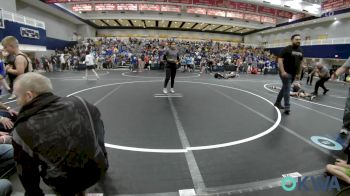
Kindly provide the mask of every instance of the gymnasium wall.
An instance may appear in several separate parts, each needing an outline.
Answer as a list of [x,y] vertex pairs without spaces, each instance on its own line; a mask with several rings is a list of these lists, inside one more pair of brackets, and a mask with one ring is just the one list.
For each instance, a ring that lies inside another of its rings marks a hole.
[[[20,44],[39,46],[45,46],[49,50],[62,49],[67,46],[71,46],[77,42],[72,41],[60,40],[61,39],[52,38],[47,36],[46,30],[14,22],[8,21],[6,19],[5,24],[5,29],[0,29],[0,40],[6,36],[15,36],[18,40]],[[33,30],[37,30],[39,33],[39,39],[30,38],[24,37],[21,34],[21,29],[22,27],[27,28]]]
[[29,17],[40,20],[44,22],[45,22],[46,27],[46,31],[47,37],[68,41],[72,41],[74,36],[74,33],[77,33],[78,29],[77,25],[69,21],[62,18],[60,18],[42,10],[32,6],[22,1],[17,1],[17,14],[23,15]]
[[317,23],[301,27],[293,28],[289,28],[285,30],[277,31],[271,33],[267,33],[261,34],[260,32],[245,36],[245,42],[249,43],[250,42],[257,42],[259,43],[264,42],[268,42],[269,44],[289,42],[291,35],[296,34],[300,34],[304,40],[307,36],[312,40],[316,40],[316,39],[320,40],[324,39],[335,38],[350,37],[350,18],[345,18],[336,21],[334,20],[326,22],[321,23]]
[[[324,45],[306,46],[302,46],[304,52],[304,56],[310,58],[322,58],[341,59],[347,59],[350,55],[350,44],[340,44],[336,45]],[[273,54],[278,55],[280,52],[282,48],[271,48],[270,50]]]
[[95,28],[89,25],[85,24],[82,24],[77,26],[78,30],[78,34],[82,37],[94,37],[96,36],[96,32],[97,32]]
[[97,30],[97,35],[98,37],[102,37],[106,36],[109,37],[113,36],[118,37],[129,37],[152,38],[175,38],[193,40],[205,40],[224,41],[237,42],[237,43],[242,41],[242,36],[225,34],[221,34],[201,32],[180,31],[172,30],[157,30],[137,29],[99,29],[101,30]]
[[8,11],[12,12],[16,12],[16,1],[14,0],[0,0],[0,8],[1,8]]

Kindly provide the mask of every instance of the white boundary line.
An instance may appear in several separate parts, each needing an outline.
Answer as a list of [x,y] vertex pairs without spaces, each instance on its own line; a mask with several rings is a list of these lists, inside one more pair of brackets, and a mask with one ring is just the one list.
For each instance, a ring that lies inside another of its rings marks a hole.
[[[135,151],[140,152],[165,153],[184,153],[190,151],[201,150],[214,149],[232,146],[252,141],[264,136],[270,133],[278,127],[281,121],[281,114],[278,108],[276,108],[272,102],[265,98],[249,91],[233,87],[217,84],[207,83],[203,82],[185,81],[176,81],[179,83],[185,83],[200,84],[214,86],[231,89],[236,90],[247,93],[262,99],[274,107],[277,113],[277,119],[275,123],[268,129],[256,135],[243,139],[231,142],[219,144],[202,146],[188,147],[184,149],[158,149],[140,148],[110,144],[106,143],[106,147],[113,148],[121,150]],[[138,81],[122,82],[109,84],[101,85],[80,90],[67,95],[67,97],[75,95],[79,93],[103,87],[118,85],[123,84],[144,83],[161,82],[161,80],[152,80],[148,81]]]
[[119,88],[120,90],[121,85],[118,86],[113,90],[108,93],[104,96],[95,102],[94,105],[96,106],[109,96],[116,92]]
[[[66,80],[87,80],[82,77],[85,77],[85,75],[80,76],[64,77],[59,78],[61,77],[50,77],[45,75],[43,76],[50,78],[48,79],[52,79],[61,80],[59,79]],[[99,76],[103,76],[108,75],[111,73],[107,71],[106,73],[98,74]],[[90,76],[96,76],[94,75],[87,75]]]
[[[197,163],[194,155],[192,151],[188,151],[185,155],[186,160],[189,168],[190,173],[194,187],[197,191],[198,192],[206,188],[203,178]],[[172,99],[168,97],[168,99],[172,113],[174,119],[182,147],[183,148],[187,149],[186,148],[190,147],[190,143],[187,136],[179,117],[178,113]],[[181,195],[179,196],[185,196],[185,194]]]
[[180,95],[154,95],[155,98],[181,98],[184,96]]
[[[290,97],[296,100],[298,100],[306,102],[317,105],[330,108],[338,110],[342,110],[343,111],[344,109],[331,106],[327,105],[314,102],[313,102],[306,100],[293,97]],[[264,87],[267,90],[274,93],[278,94],[278,93],[268,88],[267,86],[270,85],[279,84],[277,83],[267,83],[269,84],[265,84]]]
[[[163,77],[152,77],[138,76],[133,76],[125,74],[128,72],[124,72],[123,71],[122,76],[128,77],[139,78],[154,78],[152,79],[159,78],[165,78]],[[200,74],[197,74],[193,76],[181,76],[175,78],[193,78],[200,77]]]

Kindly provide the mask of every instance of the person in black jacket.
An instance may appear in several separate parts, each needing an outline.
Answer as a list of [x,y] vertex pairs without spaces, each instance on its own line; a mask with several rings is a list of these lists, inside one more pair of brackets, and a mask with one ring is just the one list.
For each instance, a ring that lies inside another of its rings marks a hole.
[[13,134],[14,158],[16,162],[18,174],[26,193],[25,196],[40,196],[45,195],[39,187],[40,177],[48,185],[59,195],[74,195],[82,192],[100,180],[105,174],[108,167],[108,162],[106,150],[104,144],[104,126],[100,116],[99,110],[93,105],[78,97],[58,97],[52,93],[52,86],[50,80],[44,76],[36,73],[27,73],[18,77],[14,86],[14,92],[17,97],[17,104],[21,107]]

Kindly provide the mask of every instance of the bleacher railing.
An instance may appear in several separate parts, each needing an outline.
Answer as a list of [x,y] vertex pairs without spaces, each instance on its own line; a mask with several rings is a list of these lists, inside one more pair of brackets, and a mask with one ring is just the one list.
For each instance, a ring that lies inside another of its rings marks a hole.
[[[14,13],[4,10],[3,11],[3,16],[4,20],[6,20],[23,24],[30,26],[36,27],[39,28],[45,29],[45,23],[42,21],[28,17]],[[6,29],[6,26],[5,27]]]
[[[326,45],[343,44],[350,44],[350,37],[341,37],[343,38],[338,38],[320,39],[308,40],[302,41],[301,45],[303,46],[318,45]],[[284,47],[290,44],[290,42],[282,42],[284,43],[280,43],[266,44],[263,46],[266,48],[275,48]]]

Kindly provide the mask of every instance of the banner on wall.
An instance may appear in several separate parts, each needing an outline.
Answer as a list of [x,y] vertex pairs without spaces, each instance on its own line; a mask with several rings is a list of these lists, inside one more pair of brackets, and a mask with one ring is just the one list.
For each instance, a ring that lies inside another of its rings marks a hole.
[[259,13],[268,15],[273,16],[277,15],[276,14],[276,9],[268,7],[263,6],[259,6],[258,11]]
[[261,22],[263,23],[267,23],[276,24],[277,21],[276,18],[269,17],[265,16],[261,16]]
[[176,5],[161,5],[161,11],[164,12],[175,12],[180,13],[181,11],[181,7]]
[[4,20],[3,15],[3,11],[0,7],[0,28],[5,28]]
[[293,13],[288,11],[281,10],[277,10],[277,17],[285,18],[292,19],[293,15]]
[[108,11],[106,10],[110,11],[117,10],[117,8],[116,4],[110,3],[105,3],[101,4],[95,4],[95,11]]
[[72,6],[72,10],[77,12],[80,11],[92,11],[93,9],[93,8],[92,4],[75,4],[73,5]]
[[350,0],[327,0],[323,1],[323,2],[321,6],[322,10],[326,11],[324,10],[330,11],[337,10],[341,9],[348,8],[350,7]]
[[242,19],[243,21],[244,17],[244,14],[240,12],[230,12],[228,11],[226,16],[232,18]]
[[216,5],[216,1],[214,0],[193,0],[193,4],[198,5],[215,6]]
[[207,10],[207,15],[216,16],[225,17],[226,16],[226,12],[222,10],[210,9]]
[[40,39],[40,34],[38,30],[31,29],[23,27],[20,28],[20,33],[22,37],[24,37],[34,39]]
[[257,11],[257,7],[259,6],[252,4],[248,3],[244,3],[238,2],[236,3],[237,9],[244,11],[255,12]]
[[192,0],[168,0],[169,3],[175,3],[188,4],[192,4]]
[[244,18],[245,20],[249,20],[259,22],[261,21],[261,17],[259,15],[249,14],[244,14]]
[[152,4],[139,4],[139,10],[142,11],[160,11],[160,5]]
[[196,14],[206,15],[207,10],[205,8],[201,8],[193,7],[188,6],[187,9],[187,13]]
[[117,4],[117,10],[122,11],[137,11],[138,9],[138,5],[136,4]]

